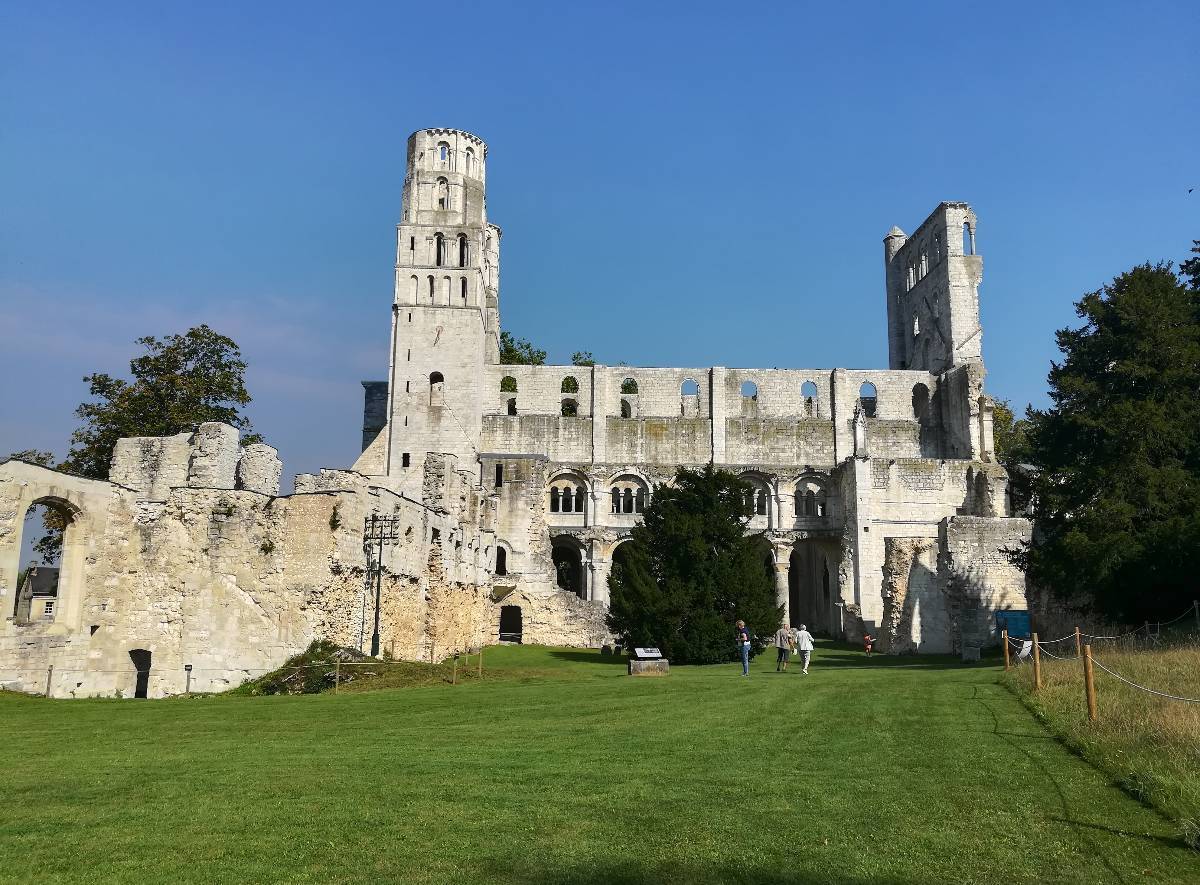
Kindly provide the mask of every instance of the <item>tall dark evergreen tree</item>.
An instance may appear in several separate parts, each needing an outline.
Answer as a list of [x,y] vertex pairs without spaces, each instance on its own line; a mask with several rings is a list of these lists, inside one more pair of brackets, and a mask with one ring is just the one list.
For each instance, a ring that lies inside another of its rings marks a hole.
[[668,658],[679,663],[713,663],[735,659],[734,624],[739,618],[745,621],[757,639],[757,651],[781,624],[783,608],[776,604],[773,577],[765,566],[762,537],[745,535],[745,525],[752,514],[748,496],[749,486],[738,477],[710,466],[698,471],[679,469],[673,485],[657,486],[640,525],[632,529],[632,541],[619,548],[610,579],[609,627],[629,646],[658,646]]
[[1083,327],[1058,331],[1056,341],[1065,358],[1052,366],[1049,378],[1052,408],[1028,411],[1028,458],[1035,469],[1032,484],[1036,521],[1035,541],[1024,556],[1033,585],[1128,622],[1168,617],[1187,607],[1196,596],[1197,552],[1200,548],[1200,291],[1180,279],[1168,264],[1141,265],[1119,276],[1101,290],[1087,294],[1076,305]]

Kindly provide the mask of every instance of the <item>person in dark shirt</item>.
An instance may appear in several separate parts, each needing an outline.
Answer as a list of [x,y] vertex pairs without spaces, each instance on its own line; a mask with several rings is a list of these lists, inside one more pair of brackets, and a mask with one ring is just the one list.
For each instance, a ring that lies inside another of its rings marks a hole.
[[741,658],[743,671],[742,676],[749,677],[749,655],[751,643],[750,633],[743,620],[736,621],[736,641]]

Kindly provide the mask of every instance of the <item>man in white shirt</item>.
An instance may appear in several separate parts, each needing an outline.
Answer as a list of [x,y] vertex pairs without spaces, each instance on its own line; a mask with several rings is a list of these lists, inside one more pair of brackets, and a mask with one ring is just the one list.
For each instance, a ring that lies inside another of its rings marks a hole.
[[812,650],[814,649],[814,643],[813,636],[806,630],[806,625],[802,624],[796,632],[795,641],[795,646],[801,657],[802,661],[802,670],[803,674],[807,675]]

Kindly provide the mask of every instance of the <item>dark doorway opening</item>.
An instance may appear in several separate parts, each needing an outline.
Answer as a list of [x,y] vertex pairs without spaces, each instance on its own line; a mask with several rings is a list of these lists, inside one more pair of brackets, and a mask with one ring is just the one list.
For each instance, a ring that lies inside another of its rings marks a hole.
[[585,598],[584,577],[581,551],[572,546],[562,545],[555,545],[552,551],[552,557],[555,568],[557,585],[560,589],[573,593],[581,598]]
[[134,649],[129,652],[130,657],[137,672],[134,698],[147,698],[152,655],[150,651],[143,649]]
[[501,642],[511,642],[519,644],[522,642],[522,612],[519,606],[508,605],[501,608],[499,628],[499,638]]

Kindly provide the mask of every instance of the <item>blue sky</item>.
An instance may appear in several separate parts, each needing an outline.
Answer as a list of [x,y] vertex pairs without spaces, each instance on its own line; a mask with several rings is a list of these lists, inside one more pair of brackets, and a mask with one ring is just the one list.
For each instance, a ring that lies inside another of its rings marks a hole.
[[251,418],[283,455],[287,474],[352,463],[360,436],[361,380],[385,375],[393,243],[409,132],[428,125],[470,129],[489,142],[489,214],[503,229],[502,324],[565,362],[577,348],[636,365],[887,366],[881,238],[894,223],[911,232],[941,200],[967,200],[979,213],[984,342],[993,395],[1043,404],[1054,329],[1074,321],[1072,301],[1138,261],[1181,258],[1200,233],[1200,64],[1194,43],[1200,12],[1195,3],[1083,4],[746,4],[119,3],[7,3],[0,24],[0,453],[34,446],[64,454],[87,371],[124,372],[136,338],[206,322],[239,341],[250,364]]

